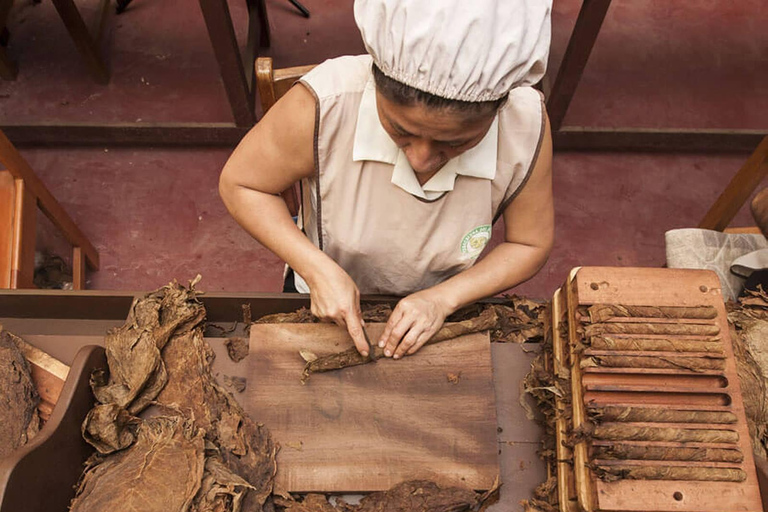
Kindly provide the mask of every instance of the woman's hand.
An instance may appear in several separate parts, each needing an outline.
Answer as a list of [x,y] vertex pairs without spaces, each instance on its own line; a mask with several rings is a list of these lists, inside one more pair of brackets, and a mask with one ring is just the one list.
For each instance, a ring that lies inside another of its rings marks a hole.
[[385,355],[397,359],[416,352],[441,328],[447,316],[453,312],[441,296],[432,289],[428,289],[410,295],[401,300],[397,305],[391,316],[379,341],[379,347],[384,348]]
[[363,324],[360,306],[360,293],[352,278],[340,267],[333,262],[310,283],[311,310],[312,314],[324,321],[331,321],[347,329],[354,342],[357,349],[365,358],[368,354],[369,348],[363,332]]

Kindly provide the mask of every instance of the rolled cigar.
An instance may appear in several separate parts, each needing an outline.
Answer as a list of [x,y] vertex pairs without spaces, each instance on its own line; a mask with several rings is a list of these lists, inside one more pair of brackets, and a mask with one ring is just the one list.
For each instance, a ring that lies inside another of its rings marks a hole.
[[723,353],[722,344],[717,341],[703,341],[686,339],[666,338],[626,338],[600,335],[588,339],[589,343],[592,348],[600,350],[625,350],[648,351],[691,352]]
[[726,411],[714,411],[680,410],[662,408],[608,406],[599,408],[589,408],[589,416],[600,422],[643,422],[666,423],[695,423],[718,424],[732,424],[737,422],[737,418],[733,413]]
[[724,468],[692,467],[644,466],[598,466],[597,471],[614,479],[658,480],[716,481],[741,482],[746,480],[746,473],[740,469]]
[[607,321],[612,318],[624,318],[629,317],[652,318],[689,319],[714,319],[717,315],[717,310],[712,306],[681,307],[657,306],[635,306],[612,304],[596,304],[588,308],[588,314],[591,322],[595,323]]
[[611,446],[594,446],[592,458],[597,459],[642,460],[675,461],[733,462],[738,463],[743,461],[743,455],[740,451],[733,449],[707,448],[681,448],[650,446],[637,446],[622,444]]
[[651,335],[676,335],[713,336],[718,335],[720,331],[718,326],[713,324],[690,324],[656,323],[645,322],[639,323],[599,323],[587,325],[585,329],[585,336],[589,337],[602,334],[628,334]]
[[603,424],[595,426],[592,437],[596,439],[615,441],[649,441],[672,442],[692,442],[737,444],[739,439],[738,433],[730,430],[706,429],[687,429],[664,427],[648,427],[614,423],[612,424]]
[[725,359],[706,357],[670,357],[648,356],[614,356],[595,355],[582,358],[580,364],[581,368],[602,367],[637,368],[660,369],[683,369],[697,372],[709,370],[724,370],[725,364]]

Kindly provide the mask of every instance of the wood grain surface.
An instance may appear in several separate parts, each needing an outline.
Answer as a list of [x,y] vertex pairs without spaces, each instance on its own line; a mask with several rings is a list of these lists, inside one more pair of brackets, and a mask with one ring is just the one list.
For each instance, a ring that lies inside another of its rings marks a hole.
[[[298,350],[308,350],[320,355],[345,350],[353,345],[345,330],[331,324],[258,324],[252,326],[245,402],[253,418],[268,425],[281,447],[278,457],[277,485],[290,492],[362,492],[388,489],[401,481],[418,478],[479,489],[490,489],[499,471],[496,412],[488,334],[468,335],[423,348],[417,355],[398,361],[386,359],[371,364],[313,376],[305,386],[299,382],[304,364]],[[383,324],[368,324],[370,338],[375,340],[383,329]]]

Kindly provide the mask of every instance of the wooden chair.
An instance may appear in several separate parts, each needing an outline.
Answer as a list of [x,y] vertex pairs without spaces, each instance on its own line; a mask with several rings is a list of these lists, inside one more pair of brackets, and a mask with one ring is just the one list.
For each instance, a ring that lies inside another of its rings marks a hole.
[[[310,65],[273,70],[273,60],[268,57],[261,57],[256,60],[256,83],[263,115],[305,74],[316,66]],[[298,215],[300,202],[298,186],[294,185],[281,194],[292,216]]]
[[0,169],[0,288],[33,288],[36,233],[36,217],[38,207],[49,218],[73,247],[73,286],[77,291],[85,288],[86,265],[93,270],[99,270],[99,256],[98,252],[65,211],[4,134],[0,130],[0,163],[5,169]]
[[702,229],[707,229],[732,233],[743,233],[760,234],[759,229],[755,227],[726,229],[728,225],[736,215],[747,200],[768,174],[768,136],[765,136],[745,164],[734,176],[725,189],[703,218],[698,227]]

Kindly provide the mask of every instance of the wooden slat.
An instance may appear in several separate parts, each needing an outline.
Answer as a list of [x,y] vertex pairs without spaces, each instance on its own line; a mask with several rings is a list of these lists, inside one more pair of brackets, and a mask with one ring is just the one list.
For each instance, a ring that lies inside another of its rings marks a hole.
[[[276,485],[290,492],[361,492],[387,489],[403,480],[424,479],[478,489],[489,489],[498,473],[496,419],[488,333],[466,336],[425,347],[416,355],[399,361],[384,359],[375,363],[324,374],[315,374],[306,385],[301,385],[300,378],[304,363],[297,351],[304,349],[320,354],[343,350],[353,345],[345,330],[330,324],[256,324],[251,327],[251,342],[245,402],[258,420],[266,424],[282,447],[279,453]],[[383,329],[383,324],[368,324],[371,339],[377,339]],[[459,375],[458,384],[450,383],[449,374]]]
[[226,0],[198,0],[218,64],[225,89],[232,110],[236,125],[242,127],[252,126],[255,122],[254,101],[246,76],[228,5]]
[[699,130],[680,128],[663,129],[649,128],[593,128],[569,126],[553,132],[553,143],[555,151],[631,151],[648,152],[751,153],[766,134],[766,130]]
[[14,225],[12,243],[11,278],[11,288],[34,288],[34,258],[36,238],[37,214],[37,202],[25,183],[22,179],[15,178]]
[[571,36],[562,62],[546,105],[553,133],[560,129],[600,30],[610,4],[612,0],[584,0]]
[[73,286],[74,290],[84,290],[86,287],[86,260],[80,247],[74,247],[73,252],[73,261],[72,265],[73,271]]
[[8,170],[2,170],[0,173],[0,288],[11,288],[11,270],[12,268],[14,219],[15,207],[15,180]]
[[81,247],[91,268],[95,270],[99,269],[99,257],[98,253],[91,243],[58,202],[11,143],[2,131],[0,131],[0,161],[11,173],[17,179],[22,179],[27,191],[37,198],[39,206],[56,227],[60,230],[71,245]]
[[703,218],[698,227],[702,229],[710,229],[720,231],[724,230],[757,187],[768,174],[768,135],[761,142],[747,161],[734,176],[725,189]]

